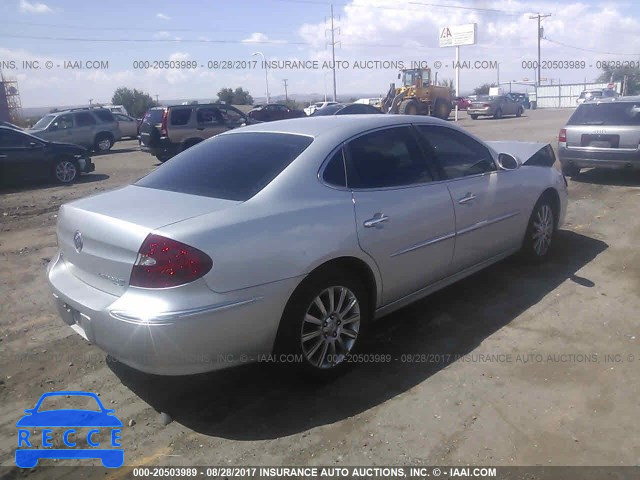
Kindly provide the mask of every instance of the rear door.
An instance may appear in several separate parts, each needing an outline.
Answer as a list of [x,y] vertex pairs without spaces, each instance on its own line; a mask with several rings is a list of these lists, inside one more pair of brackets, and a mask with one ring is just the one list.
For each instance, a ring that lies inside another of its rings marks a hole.
[[95,128],[97,123],[94,117],[88,112],[78,112],[74,114],[75,126],[73,138],[75,140],[72,142],[80,145],[89,146],[93,145],[95,134]]
[[374,259],[381,271],[383,280],[383,303],[388,304],[414,292],[444,277],[449,273],[453,253],[455,221],[451,199],[445,183],[438,182],[419,145],[416,134],[410,125],[376,130],[351,140],[346,146],[347,166],[347,184],[353,194],[357,235],[361,248]]
[[201,136],[196,134],[196,123],[195,119],[191,122],[192,113],[195,113],[193,108],[189,106],[182,107],[169,107],[168,112],[167,127],[168,137],[171,142],[179,144],[186,140],[195,136]]
[[460,271],[518,246],[522,239],[524,232],[521,228],[524,205],[519,193],[522,189],[521,176],[517,170],[513,171],[498,170],[492,155],[488,148],[462,132],[448,127],[422,125],[417,127],[437,160],[443,174],[448,179],[446,183],[449,190],[455,211],[455,227],[456,235],[453,265],[454,271]]
[[140,126],[140,144],[149,147],[153,147],[158,145],[160,137],[161,126],[164,109],[159,108],[155,108],[149,110],[145,115]]

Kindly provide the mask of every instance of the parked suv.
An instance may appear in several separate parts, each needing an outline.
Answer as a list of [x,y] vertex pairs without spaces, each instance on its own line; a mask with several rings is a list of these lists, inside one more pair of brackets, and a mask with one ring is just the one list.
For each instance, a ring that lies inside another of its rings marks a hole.
[[173,106],[152,108],[146,114],[141,124],[139,141],[141,150],[155,156],[159,161],[163,162],[203,140],[232,129],[256,122],[248,118],[243,112],[229,105],[218,103],[212,104],[180,105]]
[[112,112],[103,108],[78,108],[48,114],[39,120],[28,132],[33,135],[48,141],[76,144],[100,152],[105,152],[111,149],[114,143],[122,137],[117,121]]
[[601,99],[594,101],[588,101],[579,105],[564,127],[560,131],[558,141],[558,151],[563,173],[567,176],[577,176],[582,168],[594,167],[605,168],[629,168],[640,169],[640,96]]

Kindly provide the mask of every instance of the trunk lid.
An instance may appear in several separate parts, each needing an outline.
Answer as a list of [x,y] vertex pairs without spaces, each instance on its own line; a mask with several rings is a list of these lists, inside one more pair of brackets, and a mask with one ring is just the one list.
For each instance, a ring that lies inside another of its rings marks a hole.
[[141,245],[149,233],[162,227],[194,217],[231,207],[242,202],[186,194],[135,186],[129,186],[122,189],[82,199],[62,206],[59,213],[57,228],[58,245],[68,271],[84,282],[102,291],[118,296],[124,293],[128,287],[131,271]]

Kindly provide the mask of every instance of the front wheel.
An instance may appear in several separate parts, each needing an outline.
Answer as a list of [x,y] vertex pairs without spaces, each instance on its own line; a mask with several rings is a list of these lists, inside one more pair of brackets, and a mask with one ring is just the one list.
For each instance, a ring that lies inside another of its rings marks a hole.
[[446,120],[448,119],[451,112],[451,108],[450,103],[448,106],[446,102],[440,100],[436,102],[435,109],[435,115],[436,117],[441,119]]
[[304,281],[293,294],[284,312],[278,336],[277,349],[279,353],[293,354],[302,361],[298,364],[303,373],[317,379],[324,380],[333,379],[345,370],[348,364],[349,356],[355,352],[361,341],[370,317],[369,298],[368,292],[359,279],[341,270],[336,270],[316,274]]
[[70,184],[75,180],[78,175],[79,169],[76,163],[72,160],[63,158],[56,161],[54,168],[54,178],[58,183],[65,184]]
[[541,263],[548,258],[552,242],[556,229],[556,220],[551,195],[544,195],[539,199],[534,208],[530,218],[522,248],[522,252],[523,258],[531,263]]
[[470,116],[472,120],[476,120],[478,119],[478,115],[476,114],[471,114]]
[[94,151],[102,153],[109,151],[112,147],[114,143],[114,140],[112,136],[108,134],[101,134],[96,137],[94,144]]

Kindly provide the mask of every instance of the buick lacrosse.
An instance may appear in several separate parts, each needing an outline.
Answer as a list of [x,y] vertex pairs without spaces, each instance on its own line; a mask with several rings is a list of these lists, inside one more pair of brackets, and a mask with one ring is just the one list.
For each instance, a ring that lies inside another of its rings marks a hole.
[[355,115],[296,119],[249,126],[216,136],[182,152],[132,185],[65,204],[60,209],[57,227],[59,251],[48,267],[48,278],[62,318],[79,334],[125,364],[145,372],[169,375],[190,374],[232,366],[274,354],[299,359],[297,365],[313,375],[332,376],[345,367],[372,321],[517,252],[537,263],[548,257],[556,230],[563,220],[567,203],[567,182],[556,168],[554,152],[548,145],[514,142],[482,142],[462,129],[436,118],[398,115]]

